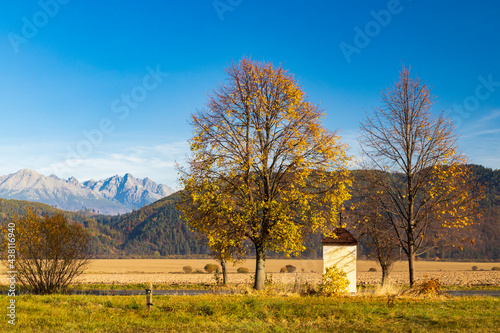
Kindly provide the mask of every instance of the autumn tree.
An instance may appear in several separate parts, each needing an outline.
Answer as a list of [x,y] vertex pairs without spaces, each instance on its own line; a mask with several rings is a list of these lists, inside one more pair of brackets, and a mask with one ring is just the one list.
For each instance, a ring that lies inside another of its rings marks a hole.
[[210,249],[211,247],[213,257],[221,264],[222,282],[223,286],[227,284],[227,263],[230,262],[236,263],[243,260],[244,248],[241,243],[237,244],[233,244],[227,239],[221,237],[211,243]]
[[379,190],[378,201],[379,208],[383,211],[408,259],[410,285],[414,284],[414,267],[415,257],[424,246],[428,236],[440,237],[450,228],[463,228],[469,226],[477,214],[476,206],[481,193],[475,181],[471,178],[470,167],[465,164],[466,160],[457,148],[457,138],[450,120],[444,117],[443,113],[436,116],[431,113],[433,99],[426,84],[421,83],[419,78],[411,78],[409,68],[403,68],[395,85],[381,93],[383,105],[374,110],[361,125],[360,143],[366,168],[381,171],[380,176],[372,178],[373,186]]
[[349,176],[346,166],[348,158],[338,135],[327,130],[321,124],[322,112],[307,100],[306,95],[287,71],[268,63],[258,63],[246,58],[227,68],[228,81],[209,96],[206,110],[196,112],[192,117],[194,135],[191,141],[191,155],[186,168],[180,168],[180,181],[184,188],[182,201],[178,206],[190,228],[208,237],[208,245],[230,253],[232,249],[246,251],[245,242],[249,241],[255,249],[256,261],[255,289],[263,289],[265,278],[265,265],[266,249],[283,251],[289,254],[304,250],[303,237],[307,232],[318,230],[329,235],[336,226],[337,214],[336,208],[349,197],[346,187],[350,184]]
[[6,224],[1,227],[6,238],[4,242],[3,250],[8,253],[10,248],[8,238],[15,239],[15,253],[12,261],[3,262],[12,270],[17,271],[17,278],[26,289],[35,294],[49,294],[59,291],[64,291],[76,276],[81,274],[91,258],[90,245],[91,235],[78,224],[69,224],[64,214],[57,214],[50,216],[40,216],[29,209],[26,215],[14,217]]
[[381,191],[373,187],[375,182],[370,181],[372,177],[383,177],[377,172],[364,171],[360,173],[356,177],[353,187],[353,196],[351,204],[352,211],[350,215],[354,216],[352,225],[354,226],[357,235],[370,250],[370,257],[380,265],[382,273],[382,286],[386,285],[394,263],[401,259],[399,241],[391,224],[389,215],[380,205],[381,197]]

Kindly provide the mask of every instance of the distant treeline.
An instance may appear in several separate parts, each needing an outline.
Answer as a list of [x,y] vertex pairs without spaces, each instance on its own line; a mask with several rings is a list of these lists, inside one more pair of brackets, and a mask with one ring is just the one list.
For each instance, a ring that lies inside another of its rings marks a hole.
[[[200,236],[193,233],[180,218],[180,214],[175,207],[180,197],[179,192],[130,213],[116,216],[95,215],[88,212],[64,212],[71,222],[81,224],[93,235],[93,250],[97,258],[205,258],[210,256],[210,250],[206,245],[206,241]],[[481,166],[473,165],[473,173],[481,183],[485,184],[486,191],[485,196],[480,205],[484,214],[468,233],[473,235],[475,242],[464,246],[462,251],[457,247],[439,247],[426,252],[421,258],[425,259],[454,260],[500,260],[500,170],[493,170]],[[0,199],[0,223],[5,223],[13,214],[24,215],[29,207],[41,214],[53,214],[62,211],[44,204],[25,201]],[[295,258],[314,259],[322,258],[321,233],[307,236],[305,243],[306,249]],[[361,237],[358,252],[361,259],[370,254]],[[269,258],[285,258],[282,253],[268,253]],[[247,255],[253,256],[251,249]]]

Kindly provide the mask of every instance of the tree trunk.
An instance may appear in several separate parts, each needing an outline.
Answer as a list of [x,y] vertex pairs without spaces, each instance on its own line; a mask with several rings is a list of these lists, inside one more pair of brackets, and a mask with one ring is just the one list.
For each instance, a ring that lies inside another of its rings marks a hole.
[[256,246],[256,265],[255,280],[254,289],[259,290],[263,290],[265,286],[265,251],[264,247],[260,246]]
[[388,281],[389,275],[392,269],[392,264],[388,264],[390,265],[381,265],[382,273],[382,287],[386,286],[387,283],[388,285]]
[[221,265],[223,281],[223,285],[226,285],[227,272],[226,267],[226,261],[223,259],[221,259]]
[[409,244],[408,252],[408,256],[409,272],[410,288],[413,287],[414,283],[414,264],[415,258],[414,247],[412,243]]

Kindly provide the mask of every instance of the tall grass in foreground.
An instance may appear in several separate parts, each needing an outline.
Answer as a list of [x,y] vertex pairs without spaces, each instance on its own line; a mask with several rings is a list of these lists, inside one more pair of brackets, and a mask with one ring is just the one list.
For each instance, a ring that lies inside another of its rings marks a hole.
[[[11,328],[5,315],[0,331],[29,332],[228,332],[234,331],[251,332],[319,332],[332,331],[353,332],[357,331],[378,332],[418,332],[422,331],[497,332],[500,328],[500,300],[496,298],[455,298],[449,299],[399,298],[388,301],[388,297],[364,297],[360,296],[335,298],[312,296],[273,296],[257,294],[230,296],[211,295],[195,296],[153,296],[154,308],[150,311],[146,310],[145,296],[72,296],[62,295],[40,296],[28,295],[16,297],[17,324]],[[0,304],[7,305],[9,298],[0,295]]]

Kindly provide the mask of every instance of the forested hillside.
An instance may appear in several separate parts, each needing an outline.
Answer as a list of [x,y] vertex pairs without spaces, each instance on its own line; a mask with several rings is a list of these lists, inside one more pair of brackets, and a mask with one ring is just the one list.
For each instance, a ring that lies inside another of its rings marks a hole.
[[[205,256],[210,255],[210,251],[206,246],[203,239],[191,232],[184,222],[180,218],[180,214],[175,207],[180,196],[178,192],[154,203],[127,214],[116,216],[94,215],[63,211],[71,222],[80,223],[92,233],[94,241],[93,246],[97,258],[137,257],[136,258],[150,257]],[[493,170],[479,166],[473,166],[474,174],[485,186],[485,196],[480,205],[484,215],[472,228],[469,233],[474,239],[474,244],[465,245],[462,251],[457,247],[439,247],[426,253],[422,258],[429,259],[436,259],[470,260],[479,259],[500,260],[500,170]],[[0,199],[0,223],[4,222],[14,214],[24,214],[30,206],[40,214],[62,212],[54,207],[43,204],[24,201]],[[321,258],[322,252],[321,241],[322,235],[316,234],[308,237],[305,241],[307,250],[299,255],[303,258]],[[360,239],[359,256],[365,256],[370,252]],[[277,257],[281,254],[269,253],[270,257]]]
[[465,247],[463,251],[456,249],[449,250],[445,255],[446,257],[457,258],[465,257],[470,258],[483,258],[500,259],[500,170],[494,170],[477,165],[473,166],[474,173],[477,178],[485,187],[485,196],[480,205],[483,215],[479,221],[472,228],[472,232],[476,244]]
[[190,231],[184,222],[180,218],[180,214],[175,207],[180,195],[176,193],[131,213],[118,216],[100,216],[96,218],[99,223],[109,227],[114,230],[119,230],[121,234],[120,239],[121,244],[120,249],[124,255],[141,256],[161,255],[161,256],[190,255],[203,255],[209,253],[209,249],[203,245],[203,241]]
[[85,215],[86,212],[79,213],[75,212],[65,211],[58,209],[46,204],[28,201],[9,199],[0,199],[0,223],[6,223],[12,216],[21,215],[25,215],[29,208],[41,215],[63,213],[67,218],[70,223],[79,223],[90,232],[93,238],[92,246],[92,250],[97,257],[108,257],[116,255],[119,251],[120,244],[119,241],[121,232],[99,223],[92,218]]
[[[131,213],[119,216],[109,217],[99,216],[97,221],[104,225],[121,232],[121,248],[122,255],[151,256],[155,254],[162,256],[189,255],[201,255],[210,253],[203,241],[190,231],[181,219],[175,205],[179,197],[177,193]],[[479,166],[473,166],[474,174],[480,182],[485,184],[486,191],[485,196],[481,203],[481,208],[484,212],[483,217],[472,228],[469,233],[474,239],[474,244],[465,245],[462,250],[448,246],[442,247],[427,252],[423,257],[427,259],[475,259],[491,259],[496,260],[500,258],[500,170],[493,170]],[[303,258],[321,258],[322,252],[321,240],[323,235],[310,235],[305,241],[307,250],[299,255]],[[363,245],[363,239],[360,239],[360,256],[368,255],[369,249]],[[272,257],[280,256],[280,254],[268,253]]]

